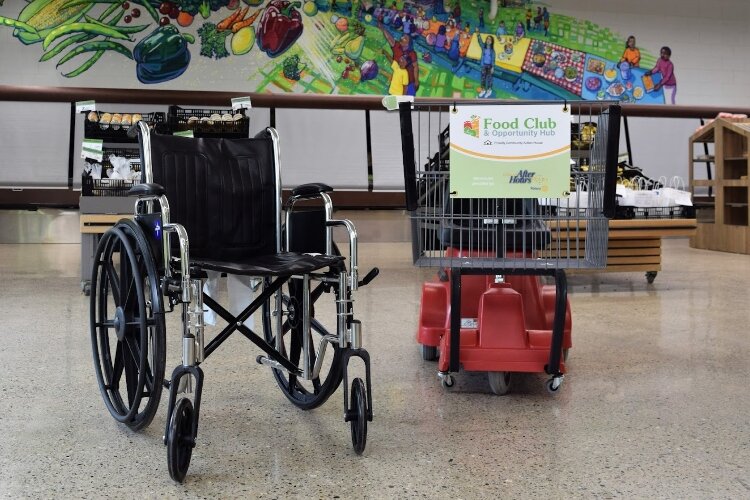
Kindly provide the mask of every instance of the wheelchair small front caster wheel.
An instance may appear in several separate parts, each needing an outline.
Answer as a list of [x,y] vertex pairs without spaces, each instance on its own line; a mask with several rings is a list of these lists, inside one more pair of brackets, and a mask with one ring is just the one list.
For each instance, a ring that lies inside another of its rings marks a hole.
[[548,380],[545,385],[548,392],[553,394],[557,392],[562,385],[563,377],[561,376],[557,376]]
[[182,398],[176,405],[171,416],[167,439],[167,458],[170,477],[174,480],[181,483],[184,481],[191,460],[192,450],[195,445],[193,434],[193,421],[195,417],[192,402],[186,398]]
[[488,378],[490,387],[493,393],[497,395],[504,395],[508,393],[510,389],[511,379],[511,372],[488,372]]
[[422,359],[426,361],[434,361],[438,359],[438,348],[435,346],[420,345],[420,348]]
[[356,454],[361,455],[365,449],[367,437],[367,401],[365,385],[361,378],[356,378],[352,381],[350,401],[350,415],[351,435],[353,448]]
[[647,272],[646,273],[646,279],[648,284],[653,284],[658,273],[655,271],[649,271]]
[[443,388],[448,389],[452,388],[454,386],[455,382],[455,381],[452,375],[448,374],[440,374],[441,384]]

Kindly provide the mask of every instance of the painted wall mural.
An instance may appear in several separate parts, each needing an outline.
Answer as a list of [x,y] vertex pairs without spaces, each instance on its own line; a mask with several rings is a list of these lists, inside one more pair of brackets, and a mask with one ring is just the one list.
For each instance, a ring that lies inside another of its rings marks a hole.
[[662,47],[657,54],[638,46],[636,36],[626,37],[591,22],[555,12],[554,4],[516,0],[133,0],[120,2],[111,0],[0,0],[0,29],[11,30],[17,43],[38,47],[38,62],[79,85],[85,85],[85,74],[98,64],[107,64],[115,71],[134,72],[140,85],[152,85],[178,80],[192,64],[223,61],[249,71],[246,85],[254,92],[288,92],[334,94],[414,95],[424,97],[597,100],[611,99],[644,104],[675,103],[676,81],[670,47]]

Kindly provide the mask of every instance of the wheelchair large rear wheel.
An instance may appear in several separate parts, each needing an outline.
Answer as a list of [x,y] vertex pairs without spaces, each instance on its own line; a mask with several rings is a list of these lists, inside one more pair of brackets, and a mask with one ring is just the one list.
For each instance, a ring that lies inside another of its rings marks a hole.
[[139,225],[131,220],[123,220],[103,235],[96,251],[91,283],[90,308],[90,328],[95,372],[105,404],[114,418],[134,430],[142,429],[151,422],[158,407],[163,385],[165,362],[165,330],[163,301],[156,264],[149,245]]
[[[304,410],[314,409],[324,403],[336,390],[340,384],[343,376],[342,361],[342,351],[337,344],[329,344],[326,349],[318,377],[308,381],[297,376],[278,369],[273,370],[274,376],[284,395],[294,404]],[[287,357],[293,364],[301,369],[303,365],[303,320],[302,315],[303,299],[302,280],[292,278],[282,288],[282,345],[281,354]],[[317,360],[316,354],[323,336],[337,334],[334,294],[335,290],[326,291],[325,285],[311,281],[310,303],[311,319],[311,331],[310,354],[312,368]],[[278,328],[276,312],[276,296],[272,297],[263,307],[263,325],[265,340],[274,347]],[[332,329],[326,328],[325,324],[333,325]]]

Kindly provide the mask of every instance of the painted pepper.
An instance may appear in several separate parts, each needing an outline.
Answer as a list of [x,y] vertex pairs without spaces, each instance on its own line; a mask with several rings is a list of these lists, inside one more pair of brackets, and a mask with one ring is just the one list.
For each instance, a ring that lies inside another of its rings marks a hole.
[[181,75],[188,68],[191,58],[186,39],[181,35],[176,27],[172,25],[167,25],[160,27],[139,42],[134,49],[133,57],[137,64],[136,73],[140,82],[147,84],[159,83],[173,79]]
[[288,49],[301,35],[303,31],[302,15],[295,9],[300,7],[301,3],[297,1],[293,2],[286,0],[271,0],[261,18],[257,35],[258,47],[270,57],[276,57]]

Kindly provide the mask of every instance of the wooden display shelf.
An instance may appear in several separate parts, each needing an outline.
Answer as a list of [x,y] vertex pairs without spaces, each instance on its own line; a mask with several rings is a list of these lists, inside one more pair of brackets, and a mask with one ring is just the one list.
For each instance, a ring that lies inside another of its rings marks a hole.
[[[646,272],[650,282],[661,269],[661,255],[662,239],[666,237],[690,237],[695,235],[697,223],[695,219],[633,219],[629,220],[609,220],[609,236],[606,268],[595,270],[573,270],[570,272]],[[550,221],[553,238],[549,252],[552,256],[558,246],[567,249],[575,256],[582,255],[585,251],[585,222],[578,224],[574,221]]]
[[[696,195],[696,188],[708,187],[713,199],[713,204],[696,204],[698,210],[697,217],[699,222],[690,243],[694,248],[750,254],[750,174],[750,163],[748,159],[748,143],[750,139],[750,120],[737,120],[717,119],[690,137],[689,146],[690,150],[689,183],[694,199]],[[702,143],[713,143],[715,163],[715,171],[712,180],[694,179],[694,164],[698,162],[696,157],[695,146]]]

